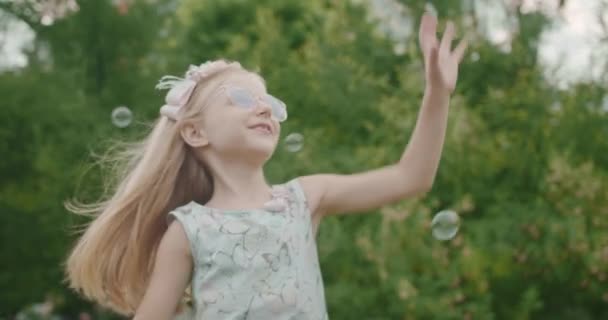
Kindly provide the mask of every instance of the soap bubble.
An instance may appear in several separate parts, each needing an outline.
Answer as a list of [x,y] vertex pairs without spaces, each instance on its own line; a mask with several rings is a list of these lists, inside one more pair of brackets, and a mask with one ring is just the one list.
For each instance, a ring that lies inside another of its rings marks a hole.
[[449,240],[453,238],[457,233],[459,228],[460,223],[460,219],[457,213],[451,210],[443,210],[436,214],[433,218],[431,223],[432,233],[435,238],[439,240]]
[[480,60],[480,55],[479,53],[475,51],[476,52],[472,52],[470,56],[471,61],[476,62]]
[[45,26],[50,26],[54,23],[54,19],[52,15],[48,14],[44,14],[41,18],[40,23]]
[[425,7],[425,11],[435,17],[439,16],[438,15],[437,10],[434,5],[430,2],[426,2]]
[[395,55],[404,55],[406,52],[407,48],[405,43],[403,42],[397,42],[393,47],[393,51]]
[[299,133],[292,133],[288,135],[287,135],[284,141],[285,147],[286,150],[290,152],[297,152],[302,148],[303,144],[304,137]]
[[122,128],[126,127],[131,123],[132,119],[132,113],[130,109],[125,106],[119,106],[114,109],[111,114],[112,122],[116,127]]

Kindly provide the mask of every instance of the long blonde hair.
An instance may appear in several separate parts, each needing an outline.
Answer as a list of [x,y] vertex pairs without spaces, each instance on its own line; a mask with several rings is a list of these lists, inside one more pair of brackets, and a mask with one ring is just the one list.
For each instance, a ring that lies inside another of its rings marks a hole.
[[95,218],[82,227],[83,233],[65,262],[66,280],[70,287],[89,299],[120,314],[133,315],[144,296],[149,281],[158,245],[167,228],[166,215],[170,210],[193,201],[205,204],[213,194],[213,182],[209,169],[195,157],[193,150],[181,137],[180,130],[184,120],[199,119],[205,103],[194,103],[205,100],[215,89],[215,84],[232,70],[244,70],[239,63],[220,60],[224,66],[206,72],[203,79],[198,82],[178,121],[162,116],[154,122],[151,132],[141,141],[117,144],[100,159],[104,163],[109,163],[112,170],[107,176],[105,192],[99,201],[87,204],[72,200],[66,202],[66,208],[74,213]]

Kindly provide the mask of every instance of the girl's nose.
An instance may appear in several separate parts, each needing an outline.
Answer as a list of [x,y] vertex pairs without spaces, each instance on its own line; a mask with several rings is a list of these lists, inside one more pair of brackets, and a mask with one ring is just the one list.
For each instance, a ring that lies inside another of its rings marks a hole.
[[270,117],[272,113],[272,108],[268,102],[261,98],[258,98],[257,101],[255,109],[256,115],[262,115]]

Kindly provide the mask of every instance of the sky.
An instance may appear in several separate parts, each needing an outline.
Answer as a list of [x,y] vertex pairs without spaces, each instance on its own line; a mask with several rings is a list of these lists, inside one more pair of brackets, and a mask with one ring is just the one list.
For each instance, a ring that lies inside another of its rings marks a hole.
[[572,77],[576,79],[583,79],[589,76],[596,79],[600,77],[602,72],[606,72],[606,66],[608,53],[606,43],[602,47],[600,40],[602,36],[608,36],[608,30],[602,30],[597,14],[603,14],[603,19],[608,25],[608,5],[602,13],[599,0],[572,0],[567,2],[562,18],[557,20],[555,26],[542,34],[541,43],[545,45],[540,47],[539,53],[542,60],[549,66],[562,66],[555,73],[560,78]]
[[14,19],[4,12],[0,10],[0,70],[8,68],[18,68],[23,67],[27,64],[27,60],[22,52],[23,48],[29,45],[33,41],[35,37],[34,33],[26,24]]
[[[554,70],[550,78],[557,84],[564,87],[569,83],[590,77],[597,77],[606,67],[606,57],[608,52],[599,53],[597,49],[602,30],[597,18],[600,2],[605,0],[568,0],[559,14],[554,10],[559,0],[523,0],[522,11],[528,11],[541,10],[554,17],[554,24],[542,34],[539,44],[539,54],[541,63],[546,66],[546,70]],[[27,65],[26,57],[22,53],[23,48],[31,44],[36,35],[23,23],[11,18],[0,10],[0,70],[19,68]],[[509,23],[506,15],[492,5],[500,2],[477,0],[478,18],[486,20],[486,35],[497,43],[503,43],[502,47],[508,51],[509,47],[508,40],[510,33],[506,27]],[[383,13],[376,8],[389,8],[392,0],[371,0],[370,9],[388,21],[386,12]],[[401,25],[401,36],[412,34],[412,26]],[[608,23],[608,11],[602,13]],[[396,46],[396,54],[405,48]],[[392,24],[399,29],[399,24],[393,20]],[[432,5],[428,2],[426,6],[432,10]],[[600,60],[592,62],[592,57]],[[359,3],[366,0],[358,0]]]

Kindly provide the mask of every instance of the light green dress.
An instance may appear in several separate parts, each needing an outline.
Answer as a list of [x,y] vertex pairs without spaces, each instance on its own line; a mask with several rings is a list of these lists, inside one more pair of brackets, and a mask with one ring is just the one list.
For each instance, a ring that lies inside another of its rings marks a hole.
[[167,221],[177,219],[183,226],[190,243],[194,264],[191,286],[192,291],[194,319],[294,319],[327,319],[323,282],[320,270],[310,211],[298,180],[294,179],[284,184],[273,186],[273,204],[264,209],[240,210],[222,210],[191,202],[170,212]]

